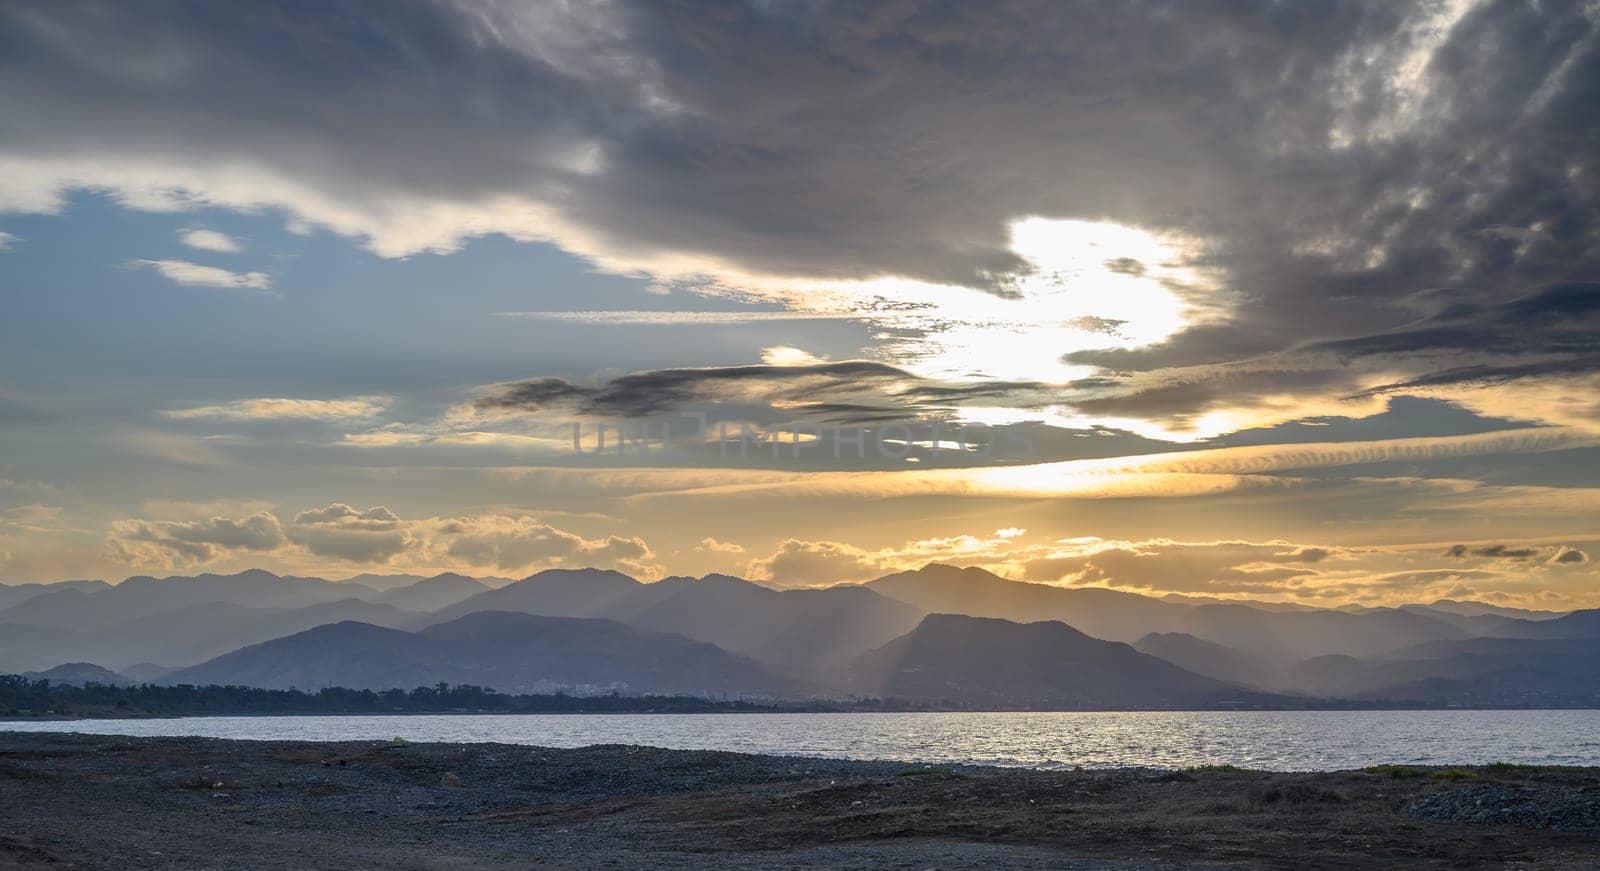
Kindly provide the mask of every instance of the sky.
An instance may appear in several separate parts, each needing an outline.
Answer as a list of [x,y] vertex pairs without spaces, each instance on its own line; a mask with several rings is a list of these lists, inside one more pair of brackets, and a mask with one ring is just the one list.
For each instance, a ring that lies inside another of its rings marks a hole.
[[1600,5],[1580,2],[1240,3],[879,2],[135,2],[0,3],[0,537],[0,580],[15,582],[264,568],[334,578],[366,572],[519,577],[549,567],[605,566],[646,579],[721,571],[779,586],[827,585],[945,561],[1045,583],[1334,606],[1464,598],[1547,609],[1600,603]]

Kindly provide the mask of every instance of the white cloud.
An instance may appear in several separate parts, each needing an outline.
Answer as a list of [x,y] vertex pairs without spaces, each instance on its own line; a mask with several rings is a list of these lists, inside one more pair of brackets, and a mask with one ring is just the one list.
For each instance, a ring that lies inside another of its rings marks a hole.
[[764,364],[772,366],[806,366],[819,364],[825,362],[826,358],[815,355],[800,348],[784,345],[763,348],[762,359]]
[[242,245],[235,239],[228,235],[217,231],[200,228],[192,228],[180,232],[179,237],[181,243],[191,248],[207,251],[223,253],[240,253],[243,249]]
[[154,269],[167,279],[186,286],[193,286],[270,291],[272,284],[271,276],[263,272],[235,272],[225,269],[176,259],[148,260],[134,260],[131,265],[146,266]]
[[745,548],[737,543],[719,540],[713,537],[705,537],[694,549],[699,552],[709,552],[733,554],[745,553]]
[[21,241],[18,237],[10,233],[0,231],[0,251],[7,250],[14,246],[16,242]]
[[222,404],[163,411],[163,416],[173,419],[211,419],[245,421],[290,419],[307,420],[339,420],[369,417],[383,411],[391,401],[386,397],[356,397],[334,400],[283,398],[268,397],[236,401]]

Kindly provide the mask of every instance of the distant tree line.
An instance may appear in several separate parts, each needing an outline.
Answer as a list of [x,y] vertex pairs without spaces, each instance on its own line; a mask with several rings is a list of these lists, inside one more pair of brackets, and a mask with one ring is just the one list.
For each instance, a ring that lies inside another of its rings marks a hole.
[[0,676],[0,717],[132,717],[301,714],[485,713],[646,713],[768,712],[801,708],[683,696],[625,696],[621,695],[575,696],[563,694],[512,695],[477,686],[441,684],[408,690],[394,689],[379,691],[330,687],[313,691],[265,689],[241,686],[143,685],[123,686],[88,683],[82,686],[10,675]]
[[[380,691],[331,687],[314,690],[278,690],[239,686],[69,684],[14,675],[0,675],[0,718],[116,718],[257,715],[476,713],[743,713],[1064,710],[1068,708],[1024,704],[979,706],[932,699],[874,698],[819,699],[808,702],[768,702],[685,696],[657,696],[538,694],[505,694],[481,686],[438,684],[434,686]],[[1331,710],[1443,708],[1447,705],[1409,702],[1300,699],[1284,697],[1281,704],[1225,704],[1212,709],[1243,710]]]

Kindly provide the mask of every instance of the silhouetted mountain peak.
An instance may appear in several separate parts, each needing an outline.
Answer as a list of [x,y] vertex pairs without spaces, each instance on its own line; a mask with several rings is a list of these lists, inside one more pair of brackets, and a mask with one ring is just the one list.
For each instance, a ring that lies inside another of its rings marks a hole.
[[423,583],[429,582],[454,583],[466,582],[476,584],[478,583],[477,579],[454,572],[443,572],[418,582]]
[[1202,705],[1234,692],[1219,681],[1194,674],[1122,643],[1098,640],[1058,621],[1021,622],[953,614],[929,614],[912,632],[853,660],[846,670],[847,680],[862,692],[909,698],[941,698],[969,704],[1008,707],[1125,708]]
[[533,581],[552,583],[567,581],[594,581],[615,583],[638,584],[637,580],[617,570],[591,567],[573,569],[559,568],[546,569],[522,579],[522,583]]

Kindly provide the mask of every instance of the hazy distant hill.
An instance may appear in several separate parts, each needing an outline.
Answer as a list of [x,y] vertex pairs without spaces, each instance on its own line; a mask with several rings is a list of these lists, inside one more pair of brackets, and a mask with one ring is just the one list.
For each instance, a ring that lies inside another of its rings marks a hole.
[[[412,587],[424,581],[431,580],[440,576],[426,577],[408,574],[369,574],[357,575],[344,579],[339,583],[355,583],[382,594],[391,593],[404,588]],[[499,577],[470,578],[485,588],[492,589],[514,583],[516,579]],[[466,577],[453,573],[444,573],[458,577]]]
[[1556,640],[1565,639],[1600,639],[1600,608],[1573,612],[1558,618],[1536,621],[1526,621],[1503,625],[1495,630],[1494,635],[1504,637]]
[[112,686],[130,683],[128,679],[114,671],[92,663],[82,662],[62,664],[44,671],[27,673],[22,676],[35,680],[48,680],[54,684],[69,684],[81,686],[87,683],[97,683]]
[[1132,645],[1139,651],[1165,660],[1194,673],[1226,682],[1253,687],[1266,691],[1278,691],[1286,687],[1286,674],[1283,666],[1266,659],[1250,655],[1231,647],[1200,639],[1184,633],[1151,633]]
[[1266,610],[1241,604],[1187,604],[1097,588],[1070,588],[1008,580],[981,569],[932,564],[918,571],[901,572],[867,583],[867,587],[933,613],[957,613],[1018,621],[1059,620],[1097,638],[1132,642],[1152,633],[1184,633],[1256,656],[1287,661],[1328,654],[1372,655],[1421,642],[1467,638],[1469,633],[1440,618],[1393,609],[1379,609],[1355,613],[1327,610]]
[[1478,638],[1459,641],[1430,643],[1379,658],[1321,657],[1300,663],[1291,668],[1291,679],[1307,693],[1335,697],[1463,706],[1529,706],[1576,707],[1600,705],[1600,639],[1537,640],[1533,639]]
[[1286,603],[1247,599],[1225,599],[1213,596],[1202,596],[1171,593],[1158,597],[1162,602],[1192,606],[1219,604],[1245,605],[1254,609],[1266,611],[1299,611],[1320,610],[1314,606],[1297,603]]
[[312,689],[325,686],[342,686],[354,688],[410,688],[444,681],[459,682],[462,676],[428,640],[407,632],[350,621],[319,626],[299,633],[245,647],[193,667],[178,670],[159,679],[164,683]]
[[489,684],[512,691],[530,691],[543,683],[611,685],[634,692],[680,692],[694,694],[705,692],[790,693],[801,688],[794,681],[777,676],[754,660],[732,654],[711,643],[689,639],[681,635],[646,631],[609,620],[543,617],[519,613],[481,612],[422,630],[421,635],[448,646],[454,656],[483,670],[516,675],[517,681]]
[[121,669],[119,673],[130,682],[135,684],[152,683],[179,669],[150,663],[140,663]]
[[716,643],[723,648],[801,671],[843,660],[880,645],[914,628],[924,614],[919,609],[862,588],[805,589],[776,591],[735,577],[711,575],[700,579],[683,578],[674,580],[675,592],[627,619],[633,625],[658,631],[677,632]]
[[490,588],[473,578],[453,573],[444,573],[433,577],[420,580],[411,585],[397,588],[378,596],[374,601],[406,610],[425,613],[434,612],[486,591]]
[[1264,612],[1241,605],[1208,605],[1195,608],[1184,619],[1181,630],[1197,637],[1234,648],[1252,655],[1285,662],[1323,655],[1372,656],[1423,642],[1466,639],[1468,632],[1442,619],[1399,609],[1384,609],[1355,613],[1328,610],[1285,612]]
[[1440,599],[1426,605],[1428,609],[1468,616],[1480,616],[1489,615],[1517,619],[1538,621],[1558,618],[1570,612],[1534,610],[1493,605],[1474,601],[1462,601],[1446,599]]
[[62,592],[66,590],[78,590],[84,592],[90,592],[110,587],[107,582],[99,580],[69,580],[45,584],[37,583],[15,584],[0,584],[0,610],[7,609],[39,595]]
[[71,589],[38,595],[0,613],[0,623],[16,623],[87,631],[98,630],[139,617],[189,606],[220,602],[259,608],[296,608],[348,598],[368,598],[376,594],[369,588],[350,582],[331,582],[316,578],[280,576],[259,569],[231,575],[202,574],[194,577],[155,578],[144,576],[131,577],[116,585],[97,590]]
[[437,612],[430,622],[442,622],[479,611],[496,610],[565,617],[596,617],[647,586],[620,572],[595,569],[553,569],[543,571],[505,587],[481,593]]
[[45,670],[63,663],[83,659],[82,655],[74,655],[85,639],[80,633],[59,628],[0,623],[0,673],[22,673]]
[[296,608],[255,608],[219,602],[188,606],[139,617],[94,631],[78,631],[49,627],[24,627],[0,628],[0,671],[30,671],[66,662],[90,661],[121,670],[137,664],[154,664],[168,668],[194,664],[241,647],[333,622],[356,619],[375,624],[400,625],[416,620],[417,614],[386,605],[350,599]]
[[[673,685],[669,691],[808,692],[831,680],[831,691],[881,694],[876,678],[895,693],[1011,707],[1173,707],[1192,686],[1177,678],[1123,699],[1079,673],[1103,657],[1109,675],[1154,658],[1192,678],[1306,696],[1401,700],[1421,704],[1570,706],[1595,697],[1589,659],[1600,642],[1600,610],[1556,614],[1442,599],[1427,605],[1326,609],[1176,596],[1156,598],[1112,590],[1014,582],[980,569],[934,564],[860,585],[781,590],[720,574],[643,583],[619,572],[593,569],[547,571],[498,587],[460,574],[363,576],[383,592],[352,579],[338,582],[253,571],[168,578],[135,577],[115,586],[85,582],[0,589],[15,602],[0,612],[0,672],[41,672],[63,663],[90,663],[147,676],[256,649],[237,674],[311,687],[351,679],[404,687],[419,679],[477,682],[506,689],[623,685],[667,692],[647,657],[671,652],[672,681],[698,674],[716,687]],[[257,649],[291,638],[317,642],[302,653],[292,646]],[[448,625],[482,631],[487,641],[452,636]],[[884,665],[891,655],[920,663],[910,670]],[[1074,663],[1065,674],[1038,672],[1061,660]],[[924,619],[930,612],[988,620]],[[526,622],[527,614],[559,619],[554,623]],[[696,655],[708,664],[700,673],[689,667]],[[365,629],[330,629],[349,620]],[[558,657],[557,638],[573,655]],[[1135,639],[1135,648],[1109,642]]]
[[[1421,605],[1401,605],[1399,610],[1421,615],[1428,618],[1450,624],[1462,630],[1470,636],[1488,635],[1530,622],[1524,619],[1489,613],[1466,613],[1452,609],[1437,609],[1431,606]],[[1365,609],[1360,613],[1371,613],[1385,609]]]
[[967,705],[1003,708],[1120,709],[1203,707],[1242,695],[1238,690],[1219,681],[1197,675],[1121,643],[1098,640],[1056,621],[1023,624],[998,619],[937,614],[926,617],[913,632],[853,660],[843,673],[847,685],[861,693],[911,699],[944,699]]
[[647,632],[610,621],[574,618],[556,618],[504,612],[480,612],[414,633],[349,622],[330,625],[245,648],[163,678],[166,683],[210,683],[309,688],[331,685],[371,688],[413,687],[441,682],[478,684],[506,692],[530,692],[560,689],[646,693],[791,693],[801,689],[796,683],[774,675],[752,660],[679,636]]
[[425,576],[406,574],[379,574],[365,573],[344,579],[341,583],[355,583],[379,593],[385,593],[411,586],[426,579]]
[[646,585],[618,572],[594,570],[551,570],[501,589],[486,592],[438,612],[430,623],[481,610],[503,610],[552,616],[601,617],[660,632],[678,633],[797,671],[844,659],[881,644],[911,629],[923,615],[919,609],[858,587],[778,591],[731,576],[709,575],[701,579],[677,577]]
[[93,633],[78,648],[87,652],[89,659],[121,669],[143,662],[172,667],[192,665],[251,644],[280,637],[330,623],[353,620],[380,626],[400,626],[415,620],[418,615],[386,604],[347,599],[296,608],[255,608],[226,603],[208,603],[152,614]]
[[1131,642],[1153,631],[1175,631],[1191,607],[1135,594],[1098,588],[1072,588],[1008,580],[976,567],[961,568],[940,564],[931,564],[919,570],[896,573],[864,584],[866,588],[915,606],[927,613],[946,613],[997,618],[1021,622],[1057,619],[1097,638]]

